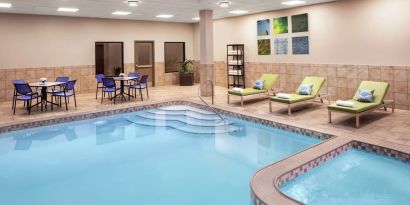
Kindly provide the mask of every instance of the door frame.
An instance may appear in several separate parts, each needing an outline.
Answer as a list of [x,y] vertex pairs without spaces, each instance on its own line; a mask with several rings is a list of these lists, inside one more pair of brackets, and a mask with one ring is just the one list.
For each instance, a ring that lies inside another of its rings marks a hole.
[[[98,43],[120,43],[121,45],[121,52],[122,60],[121,58],[122,63],[121,61],[122,68],[122,72],[123,74],[125,69],[124,66],[124,42],[120,41],[96,41],[95,44],[95,49],[94,53],[95,57],[95,67],[97,64],[97,59],[95,53],[96,55],[96,48]],[[96,71],[96,66],[95,69]]]
[[135,44],[138,43],[152,43],[152,61],[152,87],[155,87],[156,82],[155,81],[156,71],[155,71],[156,66],[155,61],[155,41],[153,40],[134,40],[134,46],[133,44],[134,50],[134,64],[133,66],[135,70],[136,61],[135,50]]

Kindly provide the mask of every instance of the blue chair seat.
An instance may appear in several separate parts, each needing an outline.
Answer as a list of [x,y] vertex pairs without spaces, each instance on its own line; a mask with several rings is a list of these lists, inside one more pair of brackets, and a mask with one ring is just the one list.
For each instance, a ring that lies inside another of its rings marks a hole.
[[26,95],[18,96],[17,95],[16,100],[25,101],[26,101],[38,98],[39,97],[41,97],[37,94],[33,94],[35,95]]
[[146,87],[146,85],[134,85],[130,87],[133,87],[131,88],[140,89],[145,89]]
[[74,94],[70,92],[65,92],[67,93],[61,92],[57,92],[59,93],[54,94],[55,96],[68,97],[75,95]]
[[119,90],[119,88],[115,88],[113,87],[111,88],[106,88],[105,87],[104,92],[117,92],[115,91]]

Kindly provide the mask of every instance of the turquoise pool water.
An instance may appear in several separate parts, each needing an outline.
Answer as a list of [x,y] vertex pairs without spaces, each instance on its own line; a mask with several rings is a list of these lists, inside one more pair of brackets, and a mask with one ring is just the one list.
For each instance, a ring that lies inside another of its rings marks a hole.
[[410,203],[410,165],[393,159],[362,151],[352,149],[314,169],[298,177],[281,187],[281,191],[293,198],[310,205],[404,205]]
[[19,131],[0,135],[0,203],[10,205],[88,205],[92,204],[105,205],[121,204],[162,205],[250,205],[250,178],[257,169],[321,142],[312,138],[259,125],[236,119],[229,118],[230,124],[228,128],[211,113],[183,106],[175,106],[157,110],[151,110],[114,116]]

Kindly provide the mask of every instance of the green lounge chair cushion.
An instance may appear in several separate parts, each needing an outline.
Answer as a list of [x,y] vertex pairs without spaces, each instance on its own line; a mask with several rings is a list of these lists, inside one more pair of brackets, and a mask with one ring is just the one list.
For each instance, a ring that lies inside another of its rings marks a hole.
[[235,92],[231,90],[228,91],[229,94],[234,95],[241,96],[245,96],[257,94],[264,93],[268,92],[268,90],[260,90],[252,88],[246,88],[242,91],[244,92]]
[[[308,100],[314,99],[317,95],[323,85],[325,81],[325,77],[306,76],[303,81],[296,91],[296,93],[292,94],[290,99],[287,99],[275,97],[271,97],[270,100],[272,101],[290,104]],[[296,94],[300,92],[300,87],[305,84],[309,84],[313,85],[311,95],[302,95]]]
[[356,100],[359,98],[359,89],[370,90],[374,90],[373,96],[374,98],[372,103],[375,103],[379,105],[382,103],[385,96],[389,87],[389,84],[384,82],[365,81],[362,81],[353,99]]
[[354,100],[348,100],[354,102],[354,106],[356,107],[345,107],[336,105],[335,103],[328,106],[328,109],[331,110],[341,111],[351,113],[360,113],[367,110],[377,107],[380,104],[374,103],[367,103],[361,102]]
[[296,93],[300,93],[300,90],[302,85],[311,84],[313,85],[312,90],[311,96],[317,96],[318,93],[326,80],[324,77],[308,76],[306,77],[305,77],[303,81],[298,88],[296,92]]
[[289,99],[281,98],[274,96],[276,97],[271,97],[270,100],[273,101],[277,102],[290,104],[303,101],[308,100],[315,98],[315,96],[309,95],[303,95],[295,94],[291,94],[291,98]]
[[262,75],[259,80],[263,80],[264,82],[263,90],[267,90],[271,89],[274,83],[279,79],[279,75],[277,74],[262,74]]
[[231,90],[228,91],[229,94],[234,95],[241,96],[245,96],[263,93],[269,92],[267,91],[272,88],[273,84],[279,79],[279,75],[277,74],[262,74],[262,75],[259,80],[263,80],[264,81],[264,85],[262,90],[260,90],[252,88],[245,88],[243,92],[242,93],[238,92],[235,92]]

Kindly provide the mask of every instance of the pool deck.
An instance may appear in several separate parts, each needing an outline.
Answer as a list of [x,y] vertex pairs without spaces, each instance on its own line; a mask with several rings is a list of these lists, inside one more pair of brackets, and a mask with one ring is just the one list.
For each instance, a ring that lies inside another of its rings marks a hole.
[[[215,107],[229,111],[258,118],[338,136],[336,138],[325,142],[313,148],[278,162],[256,173],[252,186],[254,193],[265,202],[260,204],[299,204],[282,195],[272,184],[272,180],[259,180],[268,178],[275,179],[289,171],[353,140],[357,140],[401,151],[405,153],[410,153],[410,111],[397,109],[394,113],[382,111],[376,111],[365,116],[361,117],[361,128],[355,128],[355,118],[339,113],[332,113],[334,121],[333,125],[328,123],[328,115],[326,104],[314,103],[308,103],[295,108],[291,117],[287,115],[287,105],[272,103],[273,113],[269,112],[269,101],[263,95],[245,98],[244,107],[240,107],[240,97],[231,97],[231,104],[227,105],[226,88],[216,86],[215,91]],[[16,115],[12,115],[11,102],[0,102],[0,127],[19,123],[36,121],[46,119],[90,113],[98,111],[119,109],[169,101],[180,100],[201,103],[197,96],[197,86],[186,87],[174,86],[159,87],[150,88],[150,99],[142,101],[140,99],[114,104],[106,99],[102,105],[100,98],[95,99],[95,93],[79,94],[77,98],[77,109],[71,99],[68,112],[63,108],[57,108],[53,111],[49,110],[44,112],[34,109],[31,116],[23,109],[22,103],[18,104]],[[274,195],[276,201],[266,201]],[[206,98],[209,102],[211,98]]]

